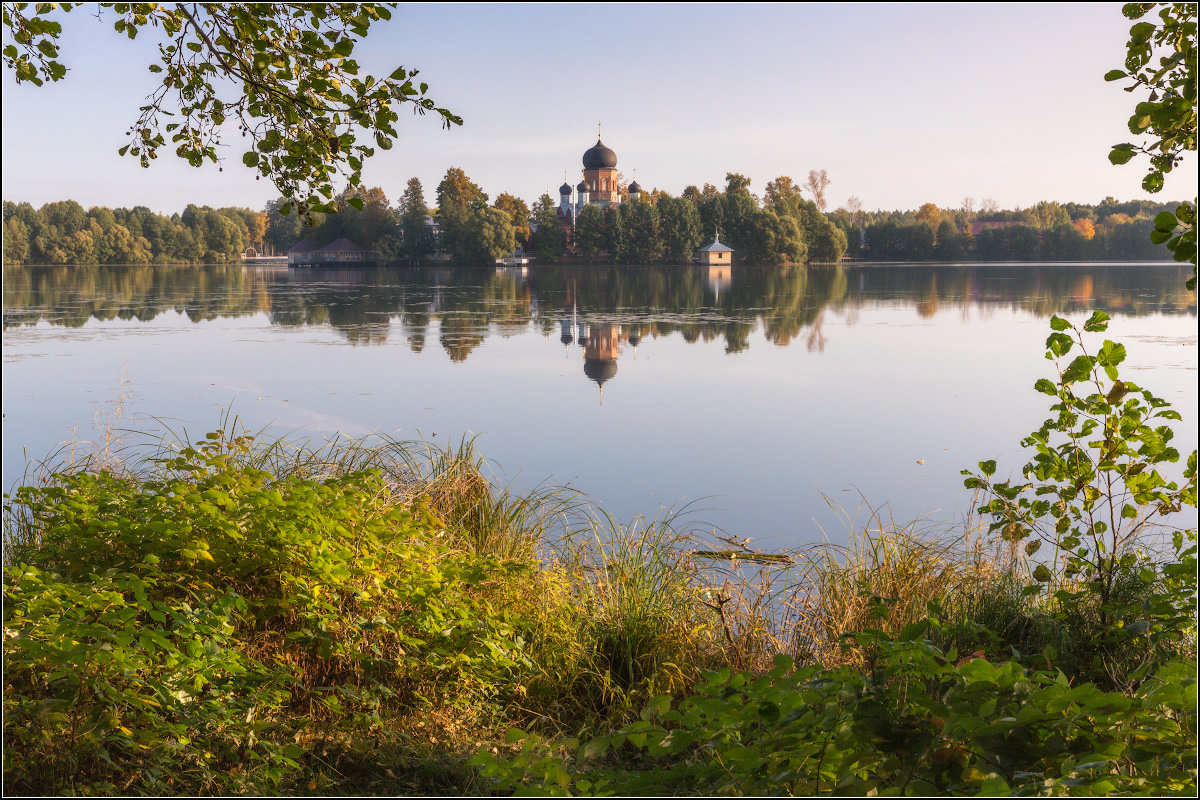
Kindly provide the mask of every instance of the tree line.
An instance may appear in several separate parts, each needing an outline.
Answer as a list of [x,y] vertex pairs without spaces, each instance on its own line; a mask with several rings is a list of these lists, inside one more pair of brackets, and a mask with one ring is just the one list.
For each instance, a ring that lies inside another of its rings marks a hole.
[[493,200],[460,169],[452,166],[437,187],[433,206],[428,205],[420,179],[412,178],[394,207],[381,187],[348,187],[332,201],[339,213],[315,213],[307,223],[279,197],[261,210],[188,205],[182,214],[161,215],[145,207],[85,209],[75,201],[51,202],[36,210],[28,203],[4,202],[4,264],[69,264],[219,263],[236,260],[251,248],[258,253],[282,253],[305,238],[314,249],[344,237],[378,253],[381,261],[419,264],[438,256],[463,265],[488,264],[520,247],[549,263],[564,260],[619,264],[687,263],[714,234],[734,250],[739,264],[834,263],[846,256],[869,261],[1036,261],[1168,259],[1166,246],[1150,241],[1155,216],[1172,204],[1108,199],[1096,204],[1042,202],[1025,209],[1001,210],[994,201],[965,199],[960,208],[940,208],[931,202],[909,211],[865,211],[855,197],[831,213],[822,210],[826,185],[813,176],[803,187],[785,175],[768,182],[761,197],[750,192],[751,180],[741,174],[727,173],[725,187],[688,185],[678,198],[658,189],[615,206],[584,206],[571,227],[561,224],[554,199],[544,193],[530,208],[523,199],[504,191]]
[[68,200],[48,203],[35,210],[30,203],[3,202],[4,236],[3,260],[6,265],[37,264],[84,265],[89,264],[217,263],[240,259],[248,247],[261,248],[268,218],[264,212],[246,208],[213,208],[188,205],[182,214],[168,216],[156,213],[145,207],[111,209],[99,206],[86,210],[77,202]]
[[1001,210],[994,201],[985,200],[977,211],[973,198],[965,198],[960,208],[944,209],[930,202],[910,211],[864,211],[853,201],[829,215],[835,225],[847,235],[849,257],[872,261],[954,261],[958,260],[1011,261],[1162,260],[1171,258],[1166,246],[1151,241],[1155,216],[1174,204],[1138,200],[1121,202],[1109,196],[1099,204],[1064,203],[1045,200],[1025,209]]
[[786,176],[770,182],[764,202],[750,193],[748,177],[728,172],[724,191],[706,183],[703,188],[689,185],[679,197],[656,190],[614,206],[584,206],[571,226],[563,226],[553,198],[546,192],[532,205],[504,191],[493,200],[459,168],[451,167],[437,187],[433,207],[427,206],[421,181],[411,178],[397,207],[391,208],[382,189],[349,188],[334,200],[341,211],[335,215],[317,215],[315,227],[306,229],[297,215],[279,213],[287,205],[282,198],[268,203],[266,243],[279,251],[304,238],[316,248],[343,236],[379,253],[382,259],[420,263],[439,253],[460,264],[488,264],[520,247],[537,254],[540,260],[553,263],[567,256],[590,263],[638,264],[691,262],[697,250],[715,234],[736,251],[741,262],[772,264],[838,261],[847,249],[846,235],[811,201],[802,198],[799,186]]

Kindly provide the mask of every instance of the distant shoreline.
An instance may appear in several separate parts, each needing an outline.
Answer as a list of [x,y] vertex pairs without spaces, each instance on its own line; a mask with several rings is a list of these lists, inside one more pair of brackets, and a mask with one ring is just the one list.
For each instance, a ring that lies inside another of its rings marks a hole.
[[[1081,261],[874,261],[856,260],[852,261],[770,264],[748,264],[735,262],[732,266],[736,268],[761,267],[852,267],[907,266],[913,267],[996,266],[1076,266],[1132,264],[1148,266],[1171,266],[1184,264],[1170,260],[1158,260],[1150,261],[1141,259],[1109,260],[1096,259]],[[157,262],[133,264],[97,264],[32,263],[3,266],[5,270],[54,267],[66,268],[185,267],[225,266],[288,266],[285,257],[259,257],[221,262]],[[536,268],[559,267],[642,267],[651,268],[674,267],[704,267],[699,264],[676,264],[664,263],[642,264],[617,264],[562,260],[552,263],[535,263],[529,266]],[[391,262],[381,268],[408,268],[492,269],[495,265],[458,265],[448,262],[430,263],[413,265]],[[304,269],[377,269],[381,267],[352,267],[332,264],[328,267],[304,267]]]

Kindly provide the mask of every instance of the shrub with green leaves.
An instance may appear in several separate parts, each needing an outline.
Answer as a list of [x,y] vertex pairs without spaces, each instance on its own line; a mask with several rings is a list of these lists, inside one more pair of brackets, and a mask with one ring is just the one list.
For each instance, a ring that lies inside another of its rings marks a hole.
[[20,523],[37,543],[13,548],[4,576],[5,780],[10,790],[38,793],[203,793],[277,790],[298,768],[297,734],[306,726],[379,725],[382,713],[422,703],[442,692],[480,701],[503,689],[512,671],[526,663],[516,618],[489,603],[489,585],[528,567],[458,550],[432,516],[398,501],[376,471],[351,472],[321,481],[271,474],[244,464],[253,439],[212,433],[209,440],[161,461],[152,476],[140,478],[106,471],[57,473],[46,485],[21,487],[5,505],[6,535]]
[[[1118,654],[1156,625],[1155,641],[1188,640],[1194,657],[1195,626],[1183,623],[1182,608],[1155,608],[1152,597],[1165,568],[1151,555],[1175,513],[1196,505],[1196,451],[1191,452],[1179,482],[1169,480],[1159,471],[1180,460],[1169,421],[1181,418],[1166,401],[1119,376],[1118,368],[1125,358],[1125,346],[1106,339],[1094,355],[1088,351],[1084,334],[1104,332],[1109,317],[1098,310],[1079,328],[1059,317],[1052,317],[1046,357],[1055,364],[1058,380],[1038,379],[1035,389],[1053,398],[1052,416],[1021,443],[1035,454],[1022,469],[1023,480],[995,481],[996,462],[980,462],[978,474],[966,470],[965,486],[982,490],[989,498],[978,510],[992,519],[988,530],[1011,542],[1024,544],[1025,553],[1038,559],[1028,593],[1048,593],[1060,616],[1089,618],[1097,650],[1115,682],[1139,679],[1154,659],[1129,667]],[[1195,533],[1176,531],[1176,563],[1189,555],[1182,543]],[[1164,613],[1182,623],[1163,627]],[[1194,584],[1192,600],[1176,599],[1194,608]]]
[[676,705],[669,696],[656,697],[643,711],[641,720],[606,737],[551,745],[521,731],[510,731],[509,741],[522,743],[512,758],[480,753],[472,759],[500,788],[521,795],[638,795],[1001,794],[1191,794],[1196,782],[1195,718],[1196,682],[1194,664],[1167,664],[1133,696],[1100,690],[1092,684],[1072,685],[1065,675],[941,651],[925,637],[940,625],[935,618],[908,627],[894,640],[876,629],[856,635],[872,654],[868,671],[811,667],[793,670],[790,657],[780,655],[767,676],[724,670],[711,673],[695,695]]

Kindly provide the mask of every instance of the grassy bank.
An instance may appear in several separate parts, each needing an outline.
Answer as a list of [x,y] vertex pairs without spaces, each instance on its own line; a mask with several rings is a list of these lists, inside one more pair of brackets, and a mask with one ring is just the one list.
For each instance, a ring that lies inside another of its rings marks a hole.
[[[524,790],[538,793],[1189,793],[1195,787],[1195,532],[1178,532],[1172,553],[1145,551],[1153,515],[1182,505],[1194,506],[1194,455],[1183,486],[1139,478],[1171,456],[1161,431],[1122,457],[1102,442],[1109,460],[1121,465],[1133,501],[1106,557],[1072,539],[1079,527],[1066,510],[1096,511],[1075,470],[1058,517],[1046,512],[1065,550],[1045,559],[1029,537],[1039,523],[1036,506],[1020,506],[1024,488],[992,483],[988,465],[969,479],[991,498],[982,518],[945,526],[897,523],[873,512],[845,543],[790,551],[754,552],[745,542],[707,535],[677,514],[625,523],[594,512],[580,494],[548,486],[518,494],[495,483],[484,460],[465,442],[457,449],[381,439],[304,444],[249,435],[232,425],[197,442],[164,442],[56,464],[4,504],[5,785],[10,794],[482,794]],[[1114,427],[1133,443],[1156,410]],[[1045,469],[1028,493],[1040,499],[1055,485]]]

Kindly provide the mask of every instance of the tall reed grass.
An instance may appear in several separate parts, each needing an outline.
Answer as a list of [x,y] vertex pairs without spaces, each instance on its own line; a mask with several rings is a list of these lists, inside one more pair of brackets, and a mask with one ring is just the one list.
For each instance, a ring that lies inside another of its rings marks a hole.
[[[279,480],[294,477],[319,481],[369,469],[382,474],[388,502],[413,506],[440,523],[455,546],[477,555],[525,563],[532,567],[496,591],[497,602],[524,618],[528,667],[506,700],[511,714],[565,730],[589,720],[627,715],[655,694],[688,694],[707,668],[766,670],[778,652],[821,665],[862,664],[862,653],[846,645],[845,634],[877,626],[892,634],[924,616],[935,600],[951,622],[981,624],[998,633],[1004,644],[1030,654],[1050,652],[1076,666],[1094,657],[1096,646],[1086,640],[1087,619],[1073,619],[1044,598],[1027,597],[1028,567],[1016,551],[990,544],[970,520],[939,523],[924,518],[902,524],[867,504],[865,522],[835,506],[846,527],[846,543],[826,542],[780,553],[762,553],[696,522],[684,509],[623,523],[590,505],[587,497],[574,489],[543,484],[527,490],[501,484],[492,465],[477,452],[475,440],[464,438],[455,448],[383,436],[321,440],[247,432],[236,417],[225,416],[219,437],[241,444],[228,450],[238,468],[265,471]],[[189,432],[165,426],[166,434],[152,438],[130,432],[104,437],[102,449],[90,453],[76,449],[38,467],[38,481],[58,471],[105,470],[148,482],[170,473],[173,457],[192,446]],[[4,562],[37,545],[37,526],[22,509],[5,506]],[[889,607],[886,620],[874,616],[879,598]],[[965,641],[946,641],[946,647],[975,646]],[[1110,657],[1107,669],[1128,672]]]

